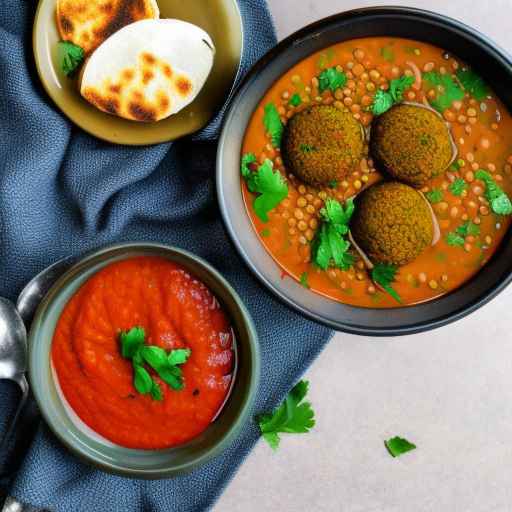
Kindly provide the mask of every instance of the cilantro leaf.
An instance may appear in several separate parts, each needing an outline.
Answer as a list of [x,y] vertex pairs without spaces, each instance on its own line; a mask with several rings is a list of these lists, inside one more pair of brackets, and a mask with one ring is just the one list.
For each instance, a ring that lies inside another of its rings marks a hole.
[[372,113],[376,116],[380,115],[384,113],[390,109],[393,105],[393,98],[390,93],[379,89],[375,95],[374,100],[372,107]]
[[304,287],[308,289],[310,288],[309,284],[308,283],[308,274],[307,272],[303,272],[300,277],[300,284]]
[[151,394],[152,399],[157,401],[161,401],[163,400],[163,396],[162,391],[160,386],[157,382],[153,380],[152,383],[152,387],[150,392]]
[[402,101],[404,92],[408,89],[415,83],[415,79],[413,76],[409,76],[403,75],[402,77],[395,79],[391,80],[390,84],[390,88],[389,90],[392,97],[395,103]]
[[150,392],[153,386],[153,381],[150,375],[146,369],[142,366],[138,365],[134,365],[134,386],[137,391],[142,394],[146,394]]
[[301,105],[302,101],[301,96],[297,93],[296,93],[292,95],[288,103],[291,106],[296,107],[300,105]]
[[320,211],[322,222],[313,241],[312,246],[313,262],[320,268],[325,270],[332,265],[343,270],[347,270],[354,264],[354,257],[347,252],[350,246],[350,242],[344,238],[348,233],[349,229],[348,225],[354,211],[355,207],[352,199],[347,200],[345,210],[340,203],[332,198],[327,198],[324,208]]
[[257,159],[254,153],[247,153],[242,156],[241,165],[241,173],[244,178],[248,178],[252,172],[249,166],[251,164],[255,163]]
[[179,364],[183,364],[187,361],[191,354],[191,350],[189,349],[174,349],[176,350],[172,350],[168,357],[168,362],[169,364],[174,366]]
[[405,439],[397,436],[388,440],[384,441],[385,446],[392,457],[397,457],[403,454],[412,450],[416,449],[416,446]]
[[478,236],[480,233],[480,227],[476,224],[475,224],[471,221],[466,221],[460,226],[456,229],[456,233],[464,237],[469,236]]
[[493,212],[499,215],[508,215],[512,214],[512,203],[509,197],[495,181],[489,173],[481,169],[475,173],[475,177],[483,182],[486,187],[485,196],[491,206]]
[[304,153],[310,153],[317,150],[316,149],[314,146],[313,146],[309,144],[300,144],[299,149]]
[[58,46],[58,59],[62,70],[66,76],[71,76],[84,60],[85,55],[84,51],[80,46],[68,41],[59,41]]
[[395,56],[393,51],[390,46],[385,46],[381,48],[380,52],[382,57],[389,62],[393,62],[395,60]]
[[284,129],[284,127],[277,109],[274,103],[268,103],[264,109],[264,116],[263,121],[265,128],[267,132],[270,136],[274,147],[279,147],[281,143],[282,136]]
[[320,94],[327,90],[335,91],[340,88],[344,87],[347,81],[346,75],[342,72],[337,70],[335,66],[322,71],[318,78],[319,82],[319,90]]
[[124,331],[120,333],[121,349],[122,356],[125,358],[132,358],[140,347],[144,344],[145,334],[145,330],[141,327],[134,327],[128,331]]
[[372,280],[379,285],[390,295],[398,302],[401,303],[402,302],[401,298],[391,285],[395,280],[398,269],[395,265],[391,265],[382,263],[377,263],[372,270]]
[[268,222],[268,212],[277,206],[282,200],[288,196],[288,188],[282,176],[279,171],[274,171],[272,161],[268,159],[259,167],[257,172],[252,172],[247,176],[243,176],[247,183],[248,188],[251,192],[261,194],[254,199],[253,207],[256,214],[263,222]]
[[465,180],[461,178],[457,178],[455,181],[450,184],[449,189],[451,193],[455,196],[459,196],[463,193],[462,192],[468,189],[468,185],[465,181]]
[[184,384],[182,374],[182,370],[176,366],[169,366],[162,366],[158,372],[159,377],[170,386],[173,390],[181,390],[184,388]]
[[424,194],[430,203],[435,204],[439,203],[443,198],[443,194],[441,190],[439,189],[432,189],[432,191],[427,192]]
[[391,80],[390,84],[389,91],[385,91],[380,88],[375,95],[372,110],[373,114],[377,116],[381,115],[390,109],[393,105],[402,101],[404,92],[409,88],[410,88],[415,81],[414,77],[410,77],[405,75],[395,79]]
[[458,69],[456,73],[456,77],[462,85],[465,91],[472,95],[476,100],[481,101],[485,100],[490,93],[490,89],[481,77],[474,72],[473,70],[469,69]]
[[277,450],[279,446],[280,440],[279,433],[307,433],[315,425],[314,414],[310,403],[303,401],[307,393],[309,384],[307,381],[300,381],[290,392],[283,403],[275,410],[269,414],[263,414],[256,417],[261,433],[273,450]]
[[141,348],[141,355],[144,360],[157,372],[159,372],[159,369],[167,365],[167,354],[165,350],[159,347],[151,345],[146,345]]
[[446,243],[451,246],[463,246],[465,241],[463,235],[462,237],[459,233],[453,232],[449,232],[446,237]]
[[437,97],[430,101],[431,106],[442,113],[451,106],[454,101],[461,101],[464,97],[464,92],[449,74],[441,74],[434,71],[423,73],[423,79],[436,89],[437,93]]

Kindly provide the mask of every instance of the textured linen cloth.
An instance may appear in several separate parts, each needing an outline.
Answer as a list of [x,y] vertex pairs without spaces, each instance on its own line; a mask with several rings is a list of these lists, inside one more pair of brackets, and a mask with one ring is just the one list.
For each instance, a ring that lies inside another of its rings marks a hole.
[[[202,256],[222,272],[239,293],[253,315],[260,338],[262,357],[262,379],[254,410],[261,411],[275,407],[330,337],[330,330],[302,318],[275,300],[251,275],[230,244],[220,220],[214,189],[216,140],[221,120],[220,115],[198,135],[175,143],[143,148],[120,147],[103,142],[87,135],[70,123],[44,93],[35,72],[30,39],[36,2],[21,0],[0,0],[0,215],[0,294],[13,300],[30,277],[58,259],[108,243],[126,240],[151,240],[179,246]],[[3,490],[21,502],[49,510],[78,512],[201,511],[210,507],[259,437],[254,421],[249,421],[236,441],[220,456],[188,475],[162,481],[139,481],[109,475],[81,463],[60,444],[42,422],[36,422],[34,439],[25,454],[15,454],[14,460],[20,464],[19,470],[0,481]],[[265,0],[240,0],[245,32],[242,70],[246,70],[276,42]],[[11,383],[0,382],[0,437],[19,396]]]

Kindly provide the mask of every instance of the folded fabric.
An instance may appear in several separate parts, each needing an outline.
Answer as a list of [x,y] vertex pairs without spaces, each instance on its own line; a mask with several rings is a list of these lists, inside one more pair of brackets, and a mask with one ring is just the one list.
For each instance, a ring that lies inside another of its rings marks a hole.
[[[251,275],[230,244],[220,219],[214,189],[216,141],[221,121],[221,114],[199,134],[174,143],[145,148],[118,147],[92,138],[71,124],[44,93],[34,69],[31,46],[31,32],[36,2],[3,0],[0,4],[0,114],[0,294],[12,299],[32,276],[57,259],[115,241],[132,240],[151,240],[179,246],[202,256],[222,272],[239,293],[253,315],[260,336],[262,353],[262,380],[254,411],[268,410],[276,405],[327,341],[331,331],[301,317],[275,300]],[[137,481],[109,475],[81,463],[61,445],[42,422],[36,425],[34,438],[27,453],[15,455],[22,463],[17,473],[2,481],[5,490],[21,502],[40,508],[71,512],[200,511],[210,507],[258,438],[257,426],[251,421],[227,451],[203,467],[187,475],[163,481]],[[240,0],[245,35],[242,71],[246,70],[276,42],[271,19],[264,0]],[[4,429],[16,398],[14,387],[0,382],[0,429]]]

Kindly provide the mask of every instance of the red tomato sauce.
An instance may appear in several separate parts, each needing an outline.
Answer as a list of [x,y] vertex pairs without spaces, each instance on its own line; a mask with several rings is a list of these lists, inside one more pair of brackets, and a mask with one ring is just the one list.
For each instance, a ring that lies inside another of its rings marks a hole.
[[[63,393],[69,404],[83,422],[100,435],[121,446],[142,449],[163,449],[184,443],[197,436],[206,429],[224,402],[230,386],[233,363],[233,333],[229,320],[211,291],[181,267],[162,258],[152,257],[137,257],[108,265],[87,281],[71,299],[63,310],[55,331],[52,344],[52,361]],[[145,328],[147,343],[169,350],[180,348],[191,348],[191,356],[183,366],[184,390],[174,391],[150,369],[151,376],[159,383],[163,393],[163,401],[153,400],[150,395],[139,394],[134,388],[132,362],[123,358],[120,350],[119,333],[136,326]]]

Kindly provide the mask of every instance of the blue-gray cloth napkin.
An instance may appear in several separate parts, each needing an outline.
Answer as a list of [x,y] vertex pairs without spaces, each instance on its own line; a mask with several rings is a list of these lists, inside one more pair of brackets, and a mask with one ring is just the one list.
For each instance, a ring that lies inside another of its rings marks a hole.
[[[223,228],[217,206],[214,187],[216,142],[221,115],[198,135],[173,143],[144,148],[119,147],[92,138],[71,124],[44,93],[34,68],[31,45],[31,32],[36,2],[22,0],[0,0],[0,295],[13,299],[31,277],[57,259],[115,241],[151,240],[176,245],[201,255],[222,272],[239,293],[253,315],[260,337],[262,353],[262,379],[254,411],[267,410],[275,406],[329,339],[330,331],[299,316],[279,303],[254,279],[233,249]],[[22,502],[50,510],[79,512],[202,511],[211,506],[258,438],[257,426],[251,420],[231,448],[205,466],[185,476],[161,481],[138,481],[110,475],[83,464],[62,447],[41,421],[35,430],[35,436],[27,452],[16,456],[21,464],[19,471],[1,481],[5,491]],[[276,42],[272,22],[264,0],[240,0],[245,36],[242,68],[244,72]],[[0,436],[17,398],[14,387],[0,382]]]

